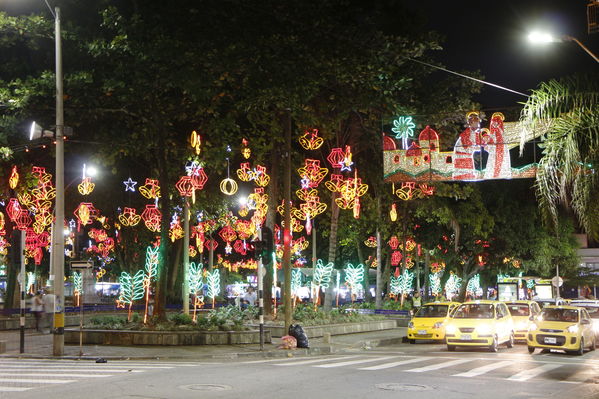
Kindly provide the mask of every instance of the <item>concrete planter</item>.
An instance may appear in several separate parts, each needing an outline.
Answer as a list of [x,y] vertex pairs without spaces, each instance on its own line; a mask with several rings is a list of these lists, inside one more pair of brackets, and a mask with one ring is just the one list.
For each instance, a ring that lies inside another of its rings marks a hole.
[[[333,335],[337,335],[375,331],[397,328],[397,320],[378,320],[374,321],[351,323],[335,324],[312,326],[302,326],[304,330],[309,338],[321,337],[326,333]],[[269,330],[273,338],[274,337],[281,337],[288,334],[287,333],[282,326],[265,326],[265,330]]]
[[[159,345],[163,346],[190,345],[225,345],[248,344],[259,344],[259,331],[254,330],[246,331],[143,331],[117,330],[99,330],[83,329],[83,344],[110,345]],[[79,344],[80,334],[78,329],[65,329],[65,343],[70,344]],[[265,343],[272,343],[270,331],[265,330]]]

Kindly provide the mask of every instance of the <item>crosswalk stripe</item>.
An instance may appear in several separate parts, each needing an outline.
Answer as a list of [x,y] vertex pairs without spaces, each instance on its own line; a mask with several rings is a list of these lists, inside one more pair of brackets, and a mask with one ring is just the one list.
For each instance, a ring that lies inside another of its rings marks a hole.
[[[85,369],[83,368],[73,367],[71,368],[67,368],[53,369],[50,371],[57,373],[80,372],[84,371],[89,373],[100,372],[123,373],[140,373],[145,370],[123,369],[112,369],[114,368],[107,369],[97,370],[99,369],[91,370]],[[0,368],[0,372],[6,372],[15,371],[15,367],[8,368]],[[29,369],[22,369],[25,371],[29,371]],[[39,371],[48,371],[44,369]]]
[[425,372],[429,371],[436,370],[447,367],[473,361],[470,359],[456,359],[458,360],[454,360],[446,362],[439,363],[432,365],[419,368],[412,369],[406,370],[404,371],[411,372]]
[[514,364],[512,361],[500,361],[502,362],[493,363],[480,367],[475,368],[463,373],[455,374],[452,376],[463,377],[473,377],[481,375],[493,370]]
[[78,361],[68,360],[44,361],[8,360],[10,361],[0,360],[0,365],[27,365],[34,366],[59,365],[105,365],[107,364],[123,366],[150,366],[157,367],[155,366],[166,367],[194,367],[202,365],[212,365],[217,364],[212,362],[194,363],[184,363],[180,364],[178,363],[150,362],[152,361],[144,362],[136,362],[134,363],[115,360],[104,363],[96,363],[92,361]]
[[348,361],[344,362],[328,364],[320,365],[313,366],[313,367],[326,368],[340,367],[350,365],[364,363],[397,358],[396,356],[387,356],[383,357],[378,357]]
[[303,360],[294,362],[288,362],[275,364],[273,365],[280,366],[291,366],[304,365],[322,362],[327,361],[332,361],[358,357],[357,355],[355,356],[331,357],[332,358],[323,358],[307,360]]
[[368,370],[368,371],[385,369],[390,368],[396,367],[402,365],[414,363],[432,359],[432,357],[420,357],[418,358],[410,359],[394,362],[381,364],[381,365],[372,366],[363,368],[359,368],[359,370]]
[[[85,369],[100,370],[104,368],[113,368],[126,369],[130,368],[143,369],[171,369],[174,367],[166,366],[125,366],[110,364],[100,365],[93,364],[88,365],[74,365],[70,366],[62,365],[48,365],[38,366],[39,368],[48,369],[55,369],[70,368]],[[10,365],[11,368],[30,369],[32,365]],[[0,362],[0,367],[5,366]]]
[[552,370],[556,368],[561,367],[561,365],[553,364],[546,364],[532,369],[524,370],[508,378],[508,380],[515,381],[526,381],[542,373]]
[[10,387],[0,386],[0,392],[20,392],[32,389],[32,387]]
[[23,377],[23,376],[27,377],[36,376],[51,377],[55,377],[59,376],[61,377],[82,378],[88,378],[109,377],[109,374],[73,374],[69,373],[64,375],[52,373],[6,373],[0,372],[0,377],[14,376]]
[[[337,360],[341,359],[354,358],[359,356],[357,355],[353,355],[349,356],[333,357],[327,356],[323,356],[316,358],[310,358],[311,360],[298,360],[298,358],[287,358],[267,359],[252,361],[241,362],[244,364],[257,364],[277,362],[285,362],[284,366],[287,365],[287,362],[295,364],[301,364],[304,362],[315,362],[331,360]],[[282,365],[284,364],[279,364]]]
[[0,383],[13,382],[23,383],[48,384],[61,384],[75,382],[75,380],[48,379],[37,379],[17,378],[0,378]]

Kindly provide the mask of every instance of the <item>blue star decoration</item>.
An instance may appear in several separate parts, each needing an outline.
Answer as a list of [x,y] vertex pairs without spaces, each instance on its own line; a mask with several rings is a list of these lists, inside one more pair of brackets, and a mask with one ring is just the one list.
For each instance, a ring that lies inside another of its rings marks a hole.
[[405,140],[409,137],[411,137],[414,135],[414,131],[415,125],[413,121],[411,116],[402,116],[392,122],[394,126],[391,130],[396,133],[395,138]]
[[128,180],[122,182],[125,184],[125,191],[128,191],[135,192],[135,185],[138,183],[135,181],[133,181],[129,176]]

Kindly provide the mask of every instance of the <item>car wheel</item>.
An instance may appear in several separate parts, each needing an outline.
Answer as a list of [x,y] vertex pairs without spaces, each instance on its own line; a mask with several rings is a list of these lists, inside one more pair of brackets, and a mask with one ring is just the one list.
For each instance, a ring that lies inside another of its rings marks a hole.
[[580,345],[578,350],[574,351],[574,354],[578,356],[582,356],[584,353],[584,339],[582,336],[580,340]]
[[494,336],[493,341],[493,342],[489,347],[489,351],[493,352],[497,352],[498,350],[498,340],[497,336]]
[[533,354],[535,350],[535,347],[528,346],[528,352],[529,354]]
[[410,339],[407,341],[411,344],[415,344],[416,343],[415,339]]
[[451,352],[454,352],[456,350],[456,346],[454,345],[447,345],[447,350]]
[[515,334],[511,333],[510,337],[506,344],[506,347],[509,348],[513,348],[514,346],[514,335]]

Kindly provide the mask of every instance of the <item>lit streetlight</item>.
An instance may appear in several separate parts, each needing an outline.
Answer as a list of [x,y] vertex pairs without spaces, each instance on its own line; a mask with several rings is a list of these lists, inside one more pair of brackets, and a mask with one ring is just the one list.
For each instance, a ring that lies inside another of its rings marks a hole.
[[529,33],[528,38],[529,42],[536,44],[543,44],[565,42],[570,41],[574,42],[578,45],[587,53],[597,62],[599,63],[599,58],[589,49],[576,38],[572,36],[567,35],[563,35],[559,37],[556,37],[551,34],[547,32],[534,31]]

